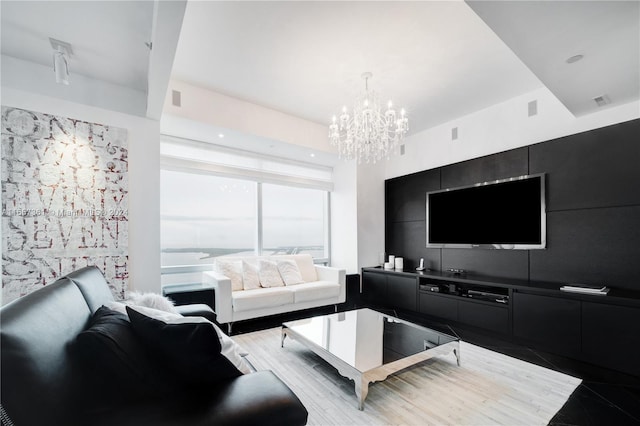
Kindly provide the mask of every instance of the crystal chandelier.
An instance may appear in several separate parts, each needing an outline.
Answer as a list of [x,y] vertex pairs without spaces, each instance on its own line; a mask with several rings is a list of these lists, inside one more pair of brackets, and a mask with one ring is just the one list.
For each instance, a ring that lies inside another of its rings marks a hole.
[[408,120],[403,109],[397,114],[389,100],[386,111],[381,110],[378,96],[376,92],[368,89],[368,81],[373,75],[369,72],[364,72],[361,77],[365,80],[365,91],[356,98],[352,115],[348,113],[347,106],[343,107],[342,112],[338,117],[334,115],[329,128],[329,137],[331,144],[338,147],[340,157],[348,160],[357,159],[360,164],[362,161],[375,163],[392,152],[408,131]]

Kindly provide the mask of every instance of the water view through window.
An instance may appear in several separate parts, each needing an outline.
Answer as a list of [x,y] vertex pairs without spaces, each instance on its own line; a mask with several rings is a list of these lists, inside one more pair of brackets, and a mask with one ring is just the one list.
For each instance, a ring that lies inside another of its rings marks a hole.
[[277,254],[284,253],[288,254],[303,253],[311,254],[315,258],[324,258],[324,235],[325,195],[325,191],[291,187],[278,185],[263,184],[262,188],[263,234],[263,254]]
[[[258,237],[258,183],[244,180],[201,174],[161,170],[161,266],[211,264],[215,257],[229,255],[251,255],[257,253]],[[263,255],[278,254],[309,253],[315,258],[325,258],[325,239],[326,191],[269,184],[262,184]]]
[[213,262],[213,258],[221,255],[238,254],[253,254],[256,243],[257,203],[256,199],[257,183],[208,175],[161,170],[161,266],[194,265]]

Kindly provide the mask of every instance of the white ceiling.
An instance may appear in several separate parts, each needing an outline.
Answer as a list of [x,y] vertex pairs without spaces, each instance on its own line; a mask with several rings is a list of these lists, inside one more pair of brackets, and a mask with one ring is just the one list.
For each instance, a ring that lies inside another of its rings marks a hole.
[[345,104],[350,106],[356,93],[365,87],[360,75],[367,70],[374,74],[369,86],[380,93],[384,103],[391,96],[395,105],[407,108],[412,131],[424,129],[537,89],[543,85],[464,2],[458,1],[426,2],[188,2],[171,77],[324,124]]
[[[325,123],[362,88],[361,73],[370,70],[374,75],[369,85],[408,110],[412,132],[428,128],[545,86],[577,117],[599,110],[592,98],[607,94],[613,106],[640,99],[640,21],[638,1],[447,1],[390,2],[192,2],[188,4],[173,69],[173,77],[187,82],[318,122]],[[565,60],[576,54],[585,55],[582,61],[570,65]]]
[[147,92],[150,49],[144,44],[152,40],[153,9],[154,5],[153,1],[10,1],[2,0],[1,5],[1,46],[2,54],[46,66],[52,66],[53,51],[49,41],[49,37],[70,43],[74,52],[69,64],[72,85],[74,75],[82,75],[129,88]]
[[[413,133],[546,86],[577,116],[599,110],[591,98],[607,94],[614,106],[640,99],[640,63],[639,56],[640,22],[638,1],[491,1],[467,2],[452,1],[382,2],[298,2],[192,1],[188,3],[175,56],[172,77],[323,124],[364,87],[359,75],[367,70],[374,74],[369,86],[381,93],[383,100],[391,96],[395,104],[407,108]],[[78,74],[141,91],[156,91],[161,100],[167,85],[158,83],[149,89],[150,53],[145,43],[167,32],[154,28],[154,8],[174,2],[135,1],[1,1],[1,54],[50,67],[53,55],[47,38],[51,37],[72,43],[71,76]],[[162,52],[169,64],[174,50],[169,42],[152,52]],[[583,60],[571,65],[564,60],[577,53],[585,55]],[[177,35],[181,13],[173,13]]]
[[[473,9],[574,115],[579,116],[596,111],[598,107],[593,98],[605,95],[615,104],[621,104],[640,99],[640,1],[474,1],[469,3]],[[565,61],[574,55],[583,55],[583,59],[571,65]]]

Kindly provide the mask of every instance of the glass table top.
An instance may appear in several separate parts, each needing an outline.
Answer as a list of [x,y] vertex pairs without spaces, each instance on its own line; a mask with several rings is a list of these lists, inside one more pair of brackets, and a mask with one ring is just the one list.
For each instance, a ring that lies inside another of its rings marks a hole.
[[283,326],[304,338],[309,342],[322,348],[361,372],[365,372],[450,342],[458,341],[458,338],[402,320],[392,316],[369,309],[359,309],[350,311],[287,322]]

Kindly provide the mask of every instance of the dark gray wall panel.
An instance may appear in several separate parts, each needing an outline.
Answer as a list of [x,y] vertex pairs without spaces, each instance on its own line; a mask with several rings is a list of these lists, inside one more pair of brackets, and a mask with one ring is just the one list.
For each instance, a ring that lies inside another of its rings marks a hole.
[[[640,150],[640,119],[493,155],[389,180],[386,187],[386,252],[405,257],[406,268],[415,268],[420,257],[426,258],[428,268],[437,269],[460,268],[491,276],[524,279],[535,281],[602,283],[615,287],[640,290],[637,262],[640,257]],[[502,251],[471,249],[425,249],[425,191],[460,186],[514,176],[528,174],[547,173],[547,250],[515,251]]]
[[440,189],[440,174],[439,170],[431,170],[433,171],[422,172],[393,179],[387,180],[385,186],[386,208],[386,220],[391,222],[404,221],[425,220],[426,212],[426,192]]
[[387,254],[392,254],[404,258],[404,265],[407,270],[417,268],[420,257],[425,259],[425,267],[436,270],[441,270],[440,259],[440,249],[426,249],[426,234],[425,221],[424,221],[400,222],[387,224],[386,248]]
[[459,163],[443,167],[441,168],[442,177],[441,184],[443,189],[474,184],[476,183],[495,180],[528,174],[528,149],[524,147]]
[[442,249],[442,269],[446,270],[451,268],[456,269],[463,269],[469,272],[497,277],[520,279],[528,279],[528,252],[525,250],[497,250],[475,249]]
[[547,250],[531,250],[530,255],[530,278],[534,280],[558,282],[564,283],[569,282],[608,285],[612,287],[640,290],[639,268],[640,252],[640,206],[628,207],[562,211],[547,213]]
[[553,141],[530,146],[530,173],[547,173],[547,211],[584,208],[605,207],[640,204],[640,120],[633,121],[574,135]]

